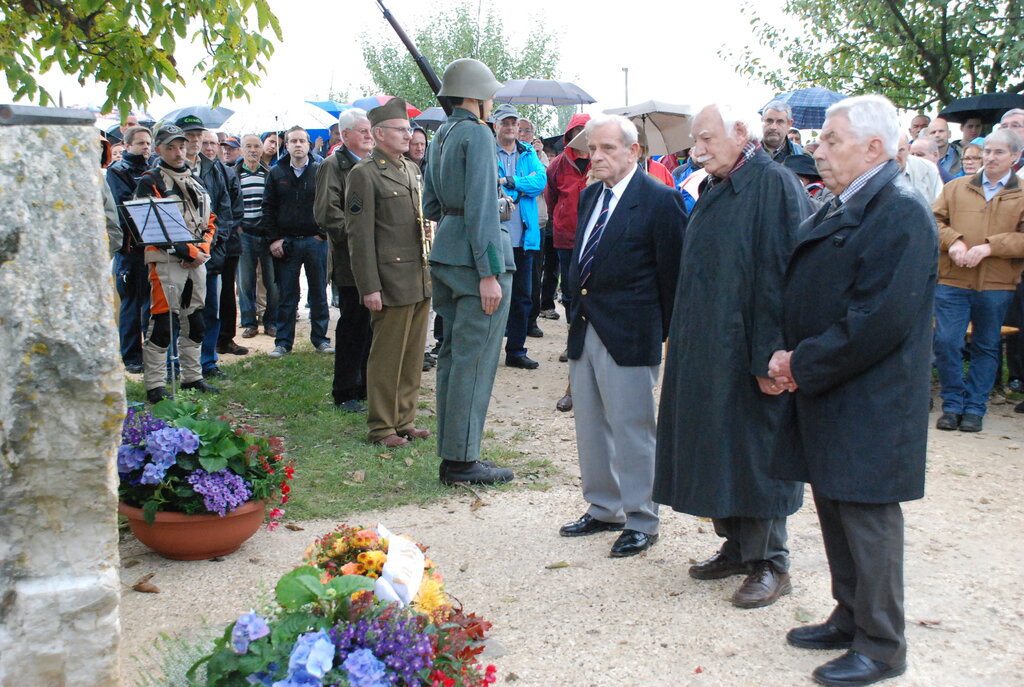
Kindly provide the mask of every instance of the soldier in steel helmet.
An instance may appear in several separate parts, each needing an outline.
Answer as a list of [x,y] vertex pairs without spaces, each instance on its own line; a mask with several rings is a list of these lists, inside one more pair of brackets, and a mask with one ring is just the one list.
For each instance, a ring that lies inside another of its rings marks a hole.
[[493,95],[501,85],[486,65],[474,59],[459,59],[447,66],[438,95],[449,99],[455,109],[429,148],[423,190],[424,215],[439,223],[430,257],[435,311],[443,318],[444,338],[438,357],[437,378],[438,452],[442,460],[438,476],[445,483],[466,482],[484,484],[505,482],[514,478],[512,471],[479,459],[482,430],[493,385],[509,309],[514,258],[509,235],[499,220],[497,161],[493,136],[485,122],[491,113]]

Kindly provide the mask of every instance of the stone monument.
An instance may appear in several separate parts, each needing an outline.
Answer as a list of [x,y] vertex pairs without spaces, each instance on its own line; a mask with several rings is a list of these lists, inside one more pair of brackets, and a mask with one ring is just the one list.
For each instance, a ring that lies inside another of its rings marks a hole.
[[119,604],[116,449],[125,408],[124,385],[112,300],[113,289],[102,205],[99,134],[88,111],[0,105],[0,685],[35,687],[111,687],[119,685]]

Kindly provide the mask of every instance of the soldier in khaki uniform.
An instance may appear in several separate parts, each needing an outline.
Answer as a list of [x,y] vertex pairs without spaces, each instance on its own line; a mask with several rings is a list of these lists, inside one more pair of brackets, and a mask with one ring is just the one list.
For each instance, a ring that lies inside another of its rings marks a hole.
[[430,258],[435,290],[434,309],[443,318],[444,340],[438,356],[437,379],[438,452],[442,460],[438,474],[443,483],[467,482],[487,484],[512,480],[513,471],[479,459],[482,432],[508,316],[514,260],[510,237],[499,220],[497,159],[493,135],[483,120],[490,115],[493,95],[501,85],[483,63],[473,59],[459,59],[446,67],[439,96],[449,97],[454,109],[429,146],[424,183],[424,215],[439,223]]
[[391,448],[430,436],[429,430],[416,428],[414,424],[422,367],[431,296],[430,273],[426,261],[418,166],[403,157],[412,137],[405,101],[396,98],[368,113],[376,145],[370,154],[351,169],[346,180],[346,224],[353,276],[364,305],[371,313],[372,339],[367,367],[369,441]]

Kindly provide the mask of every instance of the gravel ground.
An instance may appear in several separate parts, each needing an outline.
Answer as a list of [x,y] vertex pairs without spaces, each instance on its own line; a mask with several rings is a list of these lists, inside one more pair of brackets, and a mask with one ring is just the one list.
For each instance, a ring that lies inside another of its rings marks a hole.
[[[572,415],[554,412],[554,402],[564,393],[567,366],[556,361],[564,343],[565,321],[541,321],[546,337],[528,341],[541,369],[531,372],[500,367],[489,424],[498,438],[535,457],[544,456],[564,473],[549,480],[549,489],[527,484],[520,490],[501,492],[480,490],[486,505],[471,509],[475,495],[458,487],[441,503],[359,514],[339,513],[337,521],[301,521],[302,530],[261,531],[224,561],[176,562],[155,555],[129,535],[122,544],[122,656],[126,685],[138,685],[146,653],[160,633],[188,637],[201,630],[203,621],[220,626],[246,611],[284,573],[296,565],[309,542],[341,522],[370,525],[380,522],[427,545],[445,576],[449,592],[494,624],[487,660],[498,665],[499,683],[532,686],[673,685],[784,687],[809,684],[812,669],[837,654],[793,649],[783,641],[786,630],[802,622],[819,622],[831,609],[828,572],[810,493],[802,509],[789,520],[794,592],[768,608],[741,611],[727,602],[741,578],[702,582],[687,577],[687,566],[712,554],[720,544],[709,522],[663,509],[661,540],[647,553],[626,560],[607,557],[615,533],[577,539],[559,538],[557,526],[582,514],[585,507],[579,492]],[[894,687],[1024,686],[1024,654],[1019,639],[1024,620],[1024,590],[1019,581],[1024,552],[1024,507],[1019,496],[1024,489],[1024,418],[1007,405],[993,405],[983,434],[932,432],[926,499],[906,504],[906,600],[910,667],[904,676],[885,683]],[[149,572],[160,594],[134,593],[129,585]],[[273,343],[262,335],[243,343],[268,351]],[[432,395],[433,374],[424,374],[425,396]]]

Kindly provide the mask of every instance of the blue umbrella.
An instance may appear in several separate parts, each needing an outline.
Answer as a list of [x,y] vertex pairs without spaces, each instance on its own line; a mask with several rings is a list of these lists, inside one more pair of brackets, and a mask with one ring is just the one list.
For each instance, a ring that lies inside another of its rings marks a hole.
[[172,123],[184,116],[188,115],[192,115],[200,118],[205,126],[212,129],[219,128],[235,111],[225,107],[219,106],[215,108],[204,105],[197,105],[178,108],[169,112],[162,117],[161,121],[165,123]]
[[330,100],[325,101],[305,101],[320,108],[332,115],[336,117],[342,112],[353,107],[352,105],[345,104]]
[[[800,129],[814,129],[819,128],[824,124],[826,110],[833,104],[846,98],[847,96],[819,87],[810,87],[778,95],[772,100],[780,100],[789,104],[792,109],[794,127]],[[763,114],[764,107],[758,112]]]

